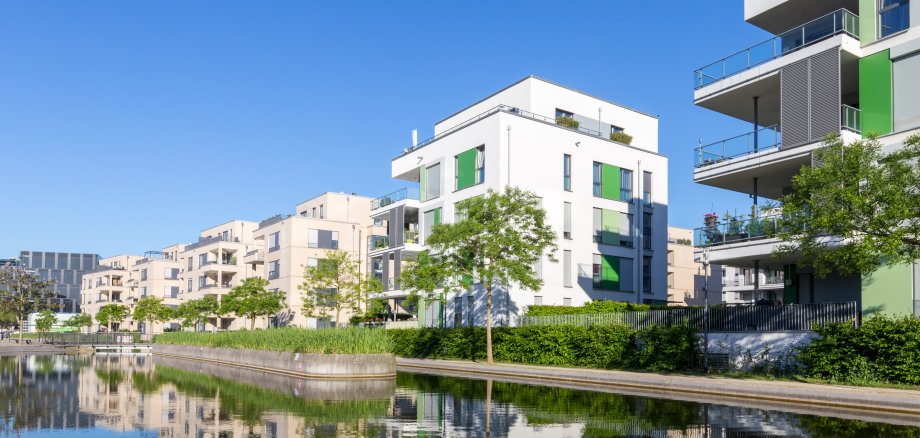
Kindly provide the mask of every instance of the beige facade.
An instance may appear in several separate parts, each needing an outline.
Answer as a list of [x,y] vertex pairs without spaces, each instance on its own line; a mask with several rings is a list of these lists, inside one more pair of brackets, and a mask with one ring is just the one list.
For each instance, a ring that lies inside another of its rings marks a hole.
[[[134,294],[140,298],[150,296],[160,298],[163,304],[174,309],[180,304],[179,292],[181,287],[179,254],[183,250],[185,245],[180,244],[168,247],[161,251],[148,252],[143,259],[138,260],[130,269],[131,273],[128,284]],[[159,322],[144,322],[144,332],[151,333],[161,333],[168,327],[175,329],[179,327],[175,321],[163,323]]]
[[[106,328],[97,323],[95,317],[103,306],[110,304],[117,304],[126,306],[130,309],[140,298],[137,289],[130,287],[131,281],[132,268],[141,257],[128,255],[119,255],[101,259],[98,268],[83,275],[81,290],[81,306],[82,312],[90,315],[93,319],[94,327],[100,330]],[[113,329],[126,329],[130,330],[138,328],[130,317],[119,324],[113,324]]]
[[[668,247],[667,260],[668,272],[667,276],[668,298],[668,304],[674,306],[703,305],[705,301],[703,292],[706,280],[703,264],[696,261],[694,257],[693,236],[693,230],[668,226]],[[714,304],[722,302],[721,284],[722,269],[718,266],[710,266],[708,287],[709,291],[709,303]]]

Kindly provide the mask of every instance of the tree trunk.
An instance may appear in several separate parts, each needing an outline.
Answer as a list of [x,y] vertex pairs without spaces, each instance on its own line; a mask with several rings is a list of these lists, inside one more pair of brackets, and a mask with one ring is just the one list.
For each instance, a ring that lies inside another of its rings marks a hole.
[[24,321],[21,315],[18,319],[19,323],[19,344],[21,345],[23,341]]
[[250,324],[251,330],[254,330],[255,322],[255,316],[251,316],[250,319]]
[[486,288],[487,297],[486,314],[486,325],[487,347],[487,363],[492,365],[493,361],[492,334],[492,284],[491,280]]
[[490,422],[491,418],[492,389],[493,385],[493,379],[487,379],[486,386],[486,408],[485,429],[486,437],[490,438],[491,434]]

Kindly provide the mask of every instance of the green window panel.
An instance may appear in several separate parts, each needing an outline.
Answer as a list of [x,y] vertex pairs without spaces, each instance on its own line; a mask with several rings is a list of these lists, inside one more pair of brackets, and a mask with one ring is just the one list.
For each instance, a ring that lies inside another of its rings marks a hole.
[[427,172],[425,166],[420,166],[419,169],[420,186],[419,195],[420,202],[426,201],[426,196],[427,192],[428,184]]
[[877,39],[877,29],[876,25],[878,20],[877,5],[878,0],[859,0],[859,33],[861,45],[864,46],[873,42]]
[[620,261],[619,257],[608,255],[602,255],[601,258],[602,262],[601,277],[601,289],[608,290],[620,290],[620,277],[619,273],[620,269]]
[[602,211],[601,240],[601,244],[618,245],[620,241],[620,235],[621,213],[606,209]]
[[477,148],[473,148],[464,152],[463,152],[455,157],[456,163],[456,190],[461,190],[472,186],[476,184],[476,164]]
[[433,210],[433,224],[436,225],[441,223],[441,208],[439,207]]
[[888,49],[859,59],[859,93],[861,116],[861,131],[864,137],[872,133],[883,135],[892,132],[892,65]]
[[798,304],[798,282],[797,267],[794,263],[790,265],[784,265],[783,269],[784,271],[784,275],[783,302],[785,304]]
[[602,164],[602,197],[607,199],[618,200],[620,199],[620,169],[616,166],[606,164]]

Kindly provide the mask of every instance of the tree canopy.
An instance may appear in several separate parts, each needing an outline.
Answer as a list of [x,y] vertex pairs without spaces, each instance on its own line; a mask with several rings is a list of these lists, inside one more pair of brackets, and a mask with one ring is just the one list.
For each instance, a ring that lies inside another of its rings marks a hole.
[[369,302],[369,295],[380,290],[380,283],[368,276],[362,276],[359,262],[352,257],[348,252],[338,250],[328,252],[325,259],[319,260],[316,266],[306,266],[304,272],[304,281],[298,288],[302,291],[303,309],[304,315],[321,318],[328,318],[334,314],[337,327],[341,322],[341,312],[345,310],[355,313],[360,312],[362,304]]
[[[139,300],[135,306],[132,318],[136,321],[157,322],[167,322],[175,317],[175,309],[164,305],[161,298],[152,296],[145,296]],[[151,328],[147,327],[148,334]]]
[[915,135],[906,140],[903,147],[886,153],[873,137],[846,144],[839,136],[829,137],[823,147],[813,152],[813,166],[804,166],[792,181],[792,192],[782,198],[783,217],[779,223],[777,235],[784,241],[775,252],[776,256],[802,254],[802,265],[812,267],[817,275],[822,277],[831,272],[846,274],[869,274],[885,263],[908,263],[920,258],[920,165],[917,160],[920,155],[920,136]]
[[492,363],[492,292],[497,288],[516,285],[525,290],[539,290],[543,283],[534,270],[535,264],[545,255],[550,262],[555,262],[556,234],[546,222],[546,211],[540,206],[540,198],[533,193],[516,187],[509,187],[500,193],[489,190],[485,195],[466,199],[456,204],[459,222],[435,225],[425,242],[430,251],[422,254],[417,262],[407,267],[401,277],[403,289],[430,295],[438,288],[467,290],[476,285],[485,291],[487,361]]
[[48,309],[44,309],[38,313],[35,324],[36,324],[36,329],[40,332],[46,332],[51,330],[54,325],[58,322],[56,313],[52,310]]
[[226,295],[222,299],[220,309],[221,314],[232,313],[241,318],[248,318],[250,322],[250,328],[254,329],[256,317],[267,316],[275,314],[284,308],[283,299],[285,294],[280,291],[268,291],[264,288],[270,283],[266,280],[257,277],[248,278],[241,284],[235,287]]
[[80,329],[87,328],[92,326],[92,318],[89,314],[81,313],[73,316],[62,324],[67,327],[71,327]]
[[212,316],[218,315],[220,310],[220,306],[215,296],[206,296],[200,299],[185,301],[180,304],[176,312],[176,317],[180,319],[182,327],[196,327],[200,324],[205,323]]
[[3,265],[0,269],[0,312],[15,315],[20,329],[20,341],[22,336],[24,322],[29,314],[42,311],[46,309],[57,310],[57,306],[53,301],[56,295],[51,288],[53,282],[42,280],[37,274],[31,273],[19,266]]
[[113,331],[113,324],[120,323],[126,319],[130,314],[129,308],[126,306],[112,303],[101,307],[95,318],[98,323],[108,327],[109,331]]

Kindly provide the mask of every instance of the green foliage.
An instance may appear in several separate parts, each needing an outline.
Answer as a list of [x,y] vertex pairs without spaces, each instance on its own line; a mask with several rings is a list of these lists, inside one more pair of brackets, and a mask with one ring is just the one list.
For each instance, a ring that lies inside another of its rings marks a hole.
[[618,142],[623,144],[630,145],[632,140],[633,140],[633,136],[629,135],[624,132],[620,131],[621,132],[614,132],[610,134],[610,140]]
[[794,253],[803,255],[802,265],[814,268],[816,274],[822,277],[832,272],[847,275],[859,273],[868,275],[883,264],[911,263],[920,258],[920,166],[916,158],[920,155],[920,136],[914,135],[907,139],[903,148],[888,154],[882,153],[880,143],[873,138],[845,144],[839,136],[827,137],[826,146],[813,152],[814,166],[804,166],[791,182],[793,190],[782,198],[783,218],[780,222],[778,236],[785,242],[774,251],[779,258]]
[[485,290],[486,328],[486,359],[492,363],[492,293],[494,288],[504,285],[517,285],[524,290],[539,290],[543,283],[533,270],[534,264],[544,256],[555,263],[556,233],[546,222],[546,211],[541,207],[540,200],[534,193],[515,187],[507,187],[501,194],[490,190],[484,195],[462,200],[456,206],[459,217],[464,218],[457,223],[436,225],[425,242],[431,252],[420,255],[418,263],[406,267],[402,279],[402,288],[412,292],[419,292],[431,295],[435,286],[445,289],[469,289],[474,281],[479,282]]
[[341,329],[304,329],[288,327],[253,331],[238,331],[213,333],[175,332],[165,333],[157,336],[154,342],[164,344],[192,345],[225,348],[235,348],[280,351],[300,353],[345,354],[373,354],[390,352],[390,341],[384,330],[367,329],[352,327]]
[[576,129],[580,126],[580,122],[571,117],[563,116],[557,116],[555,120],[558,125],[561,125],[569,128]]
[[130,314],[128,307],[118,304],[108,304],[101,307],[95,318],[99,324],[108,326],[109,330],[112,331],[112,325],[124,321]]
[[650,305],[611,301],[593,301],[582,306],[533,305],[526,308],[525,316],[542,316],[557,315],[588,314],[619,313],[631,311],[644,311],[653,309]]
[[326,253],[326,258],[319,261],[316,266],[306,266],[304,272],[304,281],[298,288],[302,291],[303,311],[305,315],[321,318],[328,318],[334,315],[336,326],[342,325],[341,311],[348,311],[352,313],[359,313],[362,305],[368,303],[370,294],[382,290],[379,282],[371,277],[365,277],[361,275],[359,262],[348,252],[337,250]]
[[220,306],[215,296],[207,296],[197,300],[193,300],[182,302],[177,309],[176,313],[176,317],[180,319],[182,327],[196,327],[200,324],[206,322],[211,316],[218,315],[220,310]]
[[[162,303],[162,299],[152,296],[145,296],[139,300],[134,309],[133,318],[136,321],[161,322],[165,322],[175,318],[175,311]],[[150,329],[148,326],[148,333]]]
[[40,332],[45,332],[50,331],[53,325],[57,323],[57,317],[54,311],[49,309],[44,309],[38,313],[38,316],[36,320],[36,329]]
[[64,322],[64,326],[69,327],[80,329],[85,328],[91,327],[93,323],[92,318],[89,314],[83,313],[73,315],[70,319]]
[[256,277],[246,278],[243,283],[231,289],[229,293],[222,298],[220,308],[220,314],[232,313],[241,318],[248,318],[250,322],[250,329],[255,329],[255,318],[274,314],[283,309],[284,292],[267,291],[264,287],[269,284],[268,280]]
[[[57,310],[51,299],[56,296],[51,288],[53,281],[43,281],[37,274],[32,273],[21,267],[7,264],[0,267],[0,312],[14,316],[21,327],[29,314],[47,309]],[[20,339],[22,339],[23,330],[20,330]]]
[[[623,325],[585,327],[560,325],[556,326],[530,326],[495,329],[494,356],[496,361],[540,365],[570,366],[615,369],[640,369],[658,371],[687,371],[696,366],[700,348],[696,330],[685,327],[662,328],[658,326],[636,332]],[[403,357],[484,360],[484,328],[467,327],[454,329],[408,329],[387,331],[393,342],[393,353]]]
[[874,316],[863,322],[858,329],[849,324],[830,324],[816,327],[816,332],[820,337],[801,349],[798,358],[804,365],[806,376],[841,383],[865,385],[878,383],[920,385],[920,369],[916,365],[920,360],[920,318],[908,316],[900,317]]

